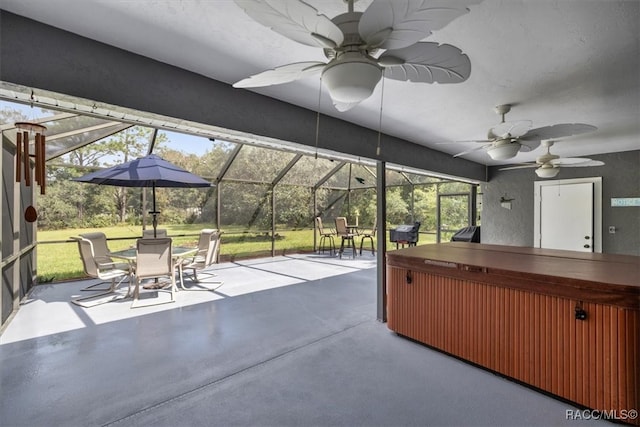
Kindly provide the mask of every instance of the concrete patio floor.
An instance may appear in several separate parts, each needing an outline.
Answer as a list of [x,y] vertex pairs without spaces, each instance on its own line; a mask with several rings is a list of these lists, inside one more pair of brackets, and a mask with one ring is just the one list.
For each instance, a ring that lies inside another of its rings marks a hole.
[[520,425],[605,425],[603,421],[567,419],[567,411],[576,411],[575,407],[398,336],[376,320],[376,259],[369,254],[354,260],[309,254],[219,264],[213,269],[225,284],[214,292],[179,292],[175,303],[130,310],[130,299],[84,309],[69,302],[90,282],[82,281],[36,286],[0,337],[0,426],[20,426],[297,426]]

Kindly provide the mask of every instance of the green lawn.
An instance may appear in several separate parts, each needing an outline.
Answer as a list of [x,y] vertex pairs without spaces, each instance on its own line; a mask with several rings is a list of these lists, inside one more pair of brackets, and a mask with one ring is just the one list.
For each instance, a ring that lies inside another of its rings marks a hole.
[[[61,243],[81,233],[93,231],[103,231],[109,239],[123,238],[123,240],[109,240],[109,248],[113,251],[129,248],[135,246],[135,240],[141,236],[141,226],[117,226],[100,229],[70,229],[47,231],[38,231],[37,267],[39,282],[57,281],[84,277],[83,271],[76,243],[72,241]],[[271,255],[271,237],[268,233],[246,232],[240,229],[227,228],[222,231],[220,255],[222,260],[236,259]],[[275,249],[277,254],[290,253],[313,250],[313,229],[303,229],[299,230],[276,230]],[[199,231],[207,226],[200,224],[189,225],[161,226],[168,230],[169,236],[173,238],[173,244],[181,246],[193,246],[197,245]],[[435,235],[421,235],[419,244],[435,243]],[[387,241],[388,250],[394,250],[396,245]],[[339,245],[338,238],[335,243]],[[359,248],[359,238],[357,244]]]
[[[38,231],[38,250],[37,269],[40,282],[55,281],[84,277],[83,270],[76,243],[72,241],[66,242],[72,237],[82,233],[94,231],[103,231],[109,239],[116,239],[120,238],[124,240],[109,240],[109,247],[113,252],[135,246],[135,240],[141,236],[141,228],[134,226],[117,226],[98,229],[70,229],[47,231]],[[240,230],[228,229],[222,231],[221,258],[226,259],[244,258],[261,254],[270,256],[271,250],[271,238],[269,234],[253,232],[244,232]],[[277,231],[275,249],[280,255],[284,251],[311,251],[313,247],[313,229],[290,231]],[[183,246],[193,246],[197,245],[199,231],[206,226],[196,225],[162,226],[168,230],[169,236],[173,238],[173,244]]]

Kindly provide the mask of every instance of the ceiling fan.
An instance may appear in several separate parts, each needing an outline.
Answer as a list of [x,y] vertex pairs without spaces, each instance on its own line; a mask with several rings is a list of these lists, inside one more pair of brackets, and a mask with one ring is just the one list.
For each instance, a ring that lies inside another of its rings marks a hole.
[[461,83],[469,77],[471,69],[469,58],[459,48],[446,44],[420,41],[436,30],[443,28],[456,18],[468,12],[467,5],[478,4],[483,0],[374,0],[364,12],[354,11],[354,0],[342,0],[349,5],[347,12],[330,19],[302,0],[234,0],[254,20],[299,43],[322,48],[328,62],[311,61],[288,64],[249,77],[235,83],[236,88],[260,87],[291,82],[320,72],[322,81],[327,88],[337,110],[346,111],[370,97],[382,76],[396,80],[429,83]]
[[481,145],[454,155],[455,158],[481,149],[486,149],[488,155],[494,160],[504,160],[515,157],[519,151],[527,152],[537,148],[542,140],[555,139],[597,130],[597,127],[588,124],[572,123],[559,124],[532,129],[532,122],[528,120],[505,122],[505,115],[512,109],[510,104],[495,106],[494,111],[502,117],[502,122],[490,129],[486,140],[464,141],[457,141],[453,143],[476,142]]
[[499,170],[510,170],[528,168],[536,168],[535,172],[538,177],[543,178],[552,178],[557,175],[562,167],[586,167],[603,166],[605,162],[590,159],[588,158],[562,158],[557,155],[550,154],[550,147],[554,146],[554,141],[546,140],[541,143],[543,147],[547,147],[547,152],[536,159],[535,163],[526,163],[516,166],[502,168]]

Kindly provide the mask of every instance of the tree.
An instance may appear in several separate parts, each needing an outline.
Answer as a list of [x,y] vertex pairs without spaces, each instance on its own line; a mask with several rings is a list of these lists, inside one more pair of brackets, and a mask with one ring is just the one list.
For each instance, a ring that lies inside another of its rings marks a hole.
[[[107,141],[108,146],[113,148],[114,152],[121,156],[121,162],[115,163],[125,163],[136,158],[146,155],[150,142],[153,129],[136,126],[129,128],[114,135]],[[129,195],[131,191],[127,188],[114,187],[114,199],[120,222],[124,222],[127,217]],[[156,145],[162,144],[162,137],[159,133],[156,138]]]
[[[60,177],[66,174],[66,179],[83,175],[89,171],[122,163],[145,154],[148,146],[152,129],[137,126],[133,126],[106,138],[90,144],[75,149],[62,157],[65,163],[76,166],[73,173],[67,172],[73,168],[64,167],[65,172],[52,172]],[[100,223],[105,222],[105,213],[109,216],[114,213],[113,207],[120,223],[124,221],[127,217],[129,189],[117,187],[95,186],[81,184],[77,189],[84,197],[77,199],[77,217],[80,223],[85,223],[85,215],[98,215],[102,217]],[[55,182],[62,186],[64,179],[58,179]],[[48,198],[43,198],[43,202],[46,206]],[[94,222],[92,218],[88,218],[88,224]],[[76,123],[77,127],[82,127],[82,123]],[[85,120],[91,119],[86,116]],[[96,203],[99,199],[101,203]]]
[[436,232],[436,222],[437,214],[436,210],[437,206],[437,189],[436,185],[419,185],[414,187],[414,215],[417,221],[421,221],[421,230]]
[[[22,113],[14,109],[8,107],[4,107],[0,109],[0,123],[5,124],[9,124],[17,122],[26,121],[30,120]],[[46,111],[45,109],[40,111]]]
[[278,224],[285,225],[289,227],[304,227],[313,223],[312,200],[312,193],[310,188],[301,186],[285,185],[280,185],[276,187],[276,221]]
[[402,196],[402,187],[395,187],[387,190],[386,199],[387,222],[396,225],[405,223],[409,210],[409,206]]

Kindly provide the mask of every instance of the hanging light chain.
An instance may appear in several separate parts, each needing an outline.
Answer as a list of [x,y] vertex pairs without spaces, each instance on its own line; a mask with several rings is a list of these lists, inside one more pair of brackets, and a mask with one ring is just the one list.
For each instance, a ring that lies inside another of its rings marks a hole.
[[377,156],[380,156],[381,150],[381,140],[382,118],[383,109],[384,89],[384,84],[385,80],[383,76],[382,80],[381,91],[380,103],[379,122],[376,153]]
[[319,80],[319,89],[318,102],[316,119],[315,142],[315,159],[317,160],[318,156],[319,140],[319,136],[320,114],[321,103],[322,85],[322,76]]

